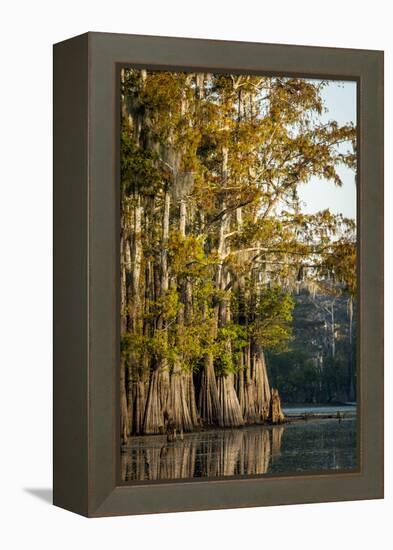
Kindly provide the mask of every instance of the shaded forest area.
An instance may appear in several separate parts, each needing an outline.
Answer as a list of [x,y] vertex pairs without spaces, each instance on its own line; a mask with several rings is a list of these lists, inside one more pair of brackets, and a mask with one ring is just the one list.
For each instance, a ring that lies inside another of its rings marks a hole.
[[263,422],[282,422],[279,393],[269,383],[264,353],[287,353],[294,341],[292,318],[299,284],[321,295],[353,298],[356,288],[356,230],[354,221],[326,210],[313,214],[303,213],[297,192],[298,186],[316,176],[336,185],[342,184],[337,168],[341,164],[356,169],[355,126],[319,121],[324,108],[320,93],[327,82],[292,78],[172,72],[123,69],[121,73],[121,370],[120,389],[122,442],[127,442],[129,435],[165,433],[169,427],[186,433],[207,426],[232,427]]
[[279,388],[284,403],[320,403],[355,402],[356,396],[356,303],[352,296],[345,293],[312,295],[307,289],[302,289],[295,297],[295,305],[293,316],[293,339],[287,350],[278,352],[272,350],[267,353],[268,372],[271,382]]

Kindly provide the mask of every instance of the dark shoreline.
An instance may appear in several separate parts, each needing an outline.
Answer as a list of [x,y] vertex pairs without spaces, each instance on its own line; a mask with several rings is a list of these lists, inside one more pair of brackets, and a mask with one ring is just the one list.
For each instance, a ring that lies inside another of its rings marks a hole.
[[[337,413],[323,413],[303,414],[291,416],[286,416],[285,420],[278,424],[273,424],[268,422],[264,422],[244,425],[235,427],[215,427],[213,426],[203,427],[198,430],[181,434],[177,434],[176,440],[173,442],[168,442],[168,444],[181,441],[186,438],[196,435],[213,433],[219,431],[225,431],[244,430],[253,429],[258,427],[268,429],[273,429],[283,427],[292,424],[298,424],[324,420],[336,420],[339,422],[356,418],[356,412],[351,412],[343,413],[338,418]],[[127,450],[131,447],[133,442],[152,438],[155,440],[159,440],[159,438],[167,438],[167,433],[162,433],[160,434],[143,434],[130,436],[128,445],[121,445],[121,449]]]

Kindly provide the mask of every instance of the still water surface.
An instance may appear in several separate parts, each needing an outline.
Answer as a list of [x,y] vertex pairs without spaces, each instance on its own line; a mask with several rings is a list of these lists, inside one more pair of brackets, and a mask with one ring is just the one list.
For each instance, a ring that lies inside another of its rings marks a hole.
[[132,438],[129,445],[122,449],[121,462],[122,478],[123,482],[201,478],[210,478],[228,476],[272,474],[288,474],[335,470],[349,470],[357,468],[356,428],[356,416],[351,416],[339,421],[335,419],[322,419],[291,423],[281,426],[255,426],[229,430],[215,430],[183,435],[183,441],[179,437],[176,442],[168,443],[165,436],[141,436]]
[[356,415],[357,408],[356,404],[340,405],[301,405],[288,405],[283,407],[284,414],[289,417],[294,416],[301,414],[333,414],[338,412],[342,413],[346,416],[352,416]]

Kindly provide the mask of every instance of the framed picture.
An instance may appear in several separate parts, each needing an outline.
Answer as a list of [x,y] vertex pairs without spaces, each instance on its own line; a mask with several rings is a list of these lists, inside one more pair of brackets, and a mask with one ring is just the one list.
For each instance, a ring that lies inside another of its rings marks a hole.
[[89,33],[54,45],[54,504],[89,517],[378,498],[383,498],[383,52],[373,51],[93,33]]

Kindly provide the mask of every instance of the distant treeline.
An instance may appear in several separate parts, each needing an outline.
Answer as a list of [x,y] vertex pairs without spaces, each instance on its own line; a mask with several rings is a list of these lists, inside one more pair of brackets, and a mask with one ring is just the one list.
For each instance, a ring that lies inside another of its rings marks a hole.
[[312,295],[305,290],[295,296],[295,306],[293,316],[293,339],[286,352],[277,353],[272,350],[268,352],[268,370],[271,383],[278,387],[284,403],[310,403],[351,402],[356,400],[356,380],[357,376],[356,365],[356,302],[349,294],[335,295]]

